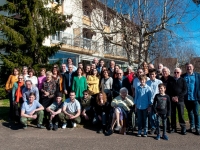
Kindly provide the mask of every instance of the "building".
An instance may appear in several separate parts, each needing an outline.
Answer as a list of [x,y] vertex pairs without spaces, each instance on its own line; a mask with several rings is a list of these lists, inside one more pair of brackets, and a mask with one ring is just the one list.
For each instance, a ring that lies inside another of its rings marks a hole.
[[[66,29],[65,31],[57,31],[57,34],[52,36],[44,42],[47,45],[53,45],[57,43],[62,42],[63,44],[60,50],[56,55],[49,58],[49,62],[51,63],[60,59],[61,59],[62,63],[65,63],[68,57],[72,58],[74,63],[76,64],[80,61],[86,64],[90,63],[95,57],[100,59],[104,59],[106,63],[111,60],[115,60],[117,64],[119,64],[125,67],[126,66],[127,58],[126,53],[123,49],[123,47],[114,44],[108,43],[110,42],[97,31],[96,32],[97,25],[103,29],[107,33],[111,32],[114,18],[109,17],[107,14],[113,14],[117,13],[100,2],[96,0],[65,0],[61,1],[55,1],[51,3],[51,7],[54,7],[58,3],[62,4],[61,5],[57,13],[67,14],[66,15],[72,14],[72,19],[73,23],[71,27]],[[112,36],[107,37],[116,42],[120,41],[124,36],[117,34]],[[98,18],[98,22],[96,18]],[[106,12],[105,10],[106,7]]]

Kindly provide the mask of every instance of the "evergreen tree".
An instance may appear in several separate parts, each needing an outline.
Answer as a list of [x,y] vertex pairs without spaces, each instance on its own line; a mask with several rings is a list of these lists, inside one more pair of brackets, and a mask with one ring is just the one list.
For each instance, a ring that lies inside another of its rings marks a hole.
[[7,55],[0,54],[1,59],[3,62],[3,68],[4,74],[6,69],[10,70],[15,67],[25,65],[30,67],[35,65],[42,64],[46,64],[49,57],[55,54],[60,48],[60,44],[55,45],[50,47],[51,46],[44,46],[43,44],[44,40],[52,35],[56,34],[56,31],[60,31],[64,30],[68,27],[70,27],[72,23],[70,20],[72,16],[70,15],[65,15],[58,13],[58,9],[62,5],[58,4],[55,7],[51,8],[49,4],[51,4],[52,0],[7,0],[6,4],[0,7],[0,11],[8,12],[8,16],[0,15],[0,27],[1,33],[5,38],[0,40],[0,49],[4,49]]

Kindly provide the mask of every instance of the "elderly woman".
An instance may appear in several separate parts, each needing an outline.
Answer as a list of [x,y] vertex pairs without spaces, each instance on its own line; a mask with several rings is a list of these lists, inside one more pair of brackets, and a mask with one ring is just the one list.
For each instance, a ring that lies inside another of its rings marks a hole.
[[124,74],[124,75],[126,78],[124,79],[128,81],[125,83],[129,83],[124,86],[128,89],[128,94],[132,96],[133,95],[132,90],[132,86],[131,85],[133,84],[134,76],[133,68],[130,66],[129,67],[128,65],[127,70]]
[[42,88],[43,82],[46,81],[46,69],[45,68],[41,68],[40,71],[40,76],[38,78],[38,86],[39,92]]
[[162,74],[161,81],[165,84],[166,88],[166,94],[169,94],[169,88],[171,88],[167,86],[168,84],[171,80],[172,79],[174,78],[171,76],[170,77],[170,72],[169,68],[165,67],[163,67],[162,72]]
[[26,78],[26,80],[31,80],[32,84],[36,86],[38,85],[38,80],[36,76],[34,76],[35,73],[34,68],[33,70],[32,68],[28,70],[29,77],[28,75]]
[[56,66],[54,66],[52,70],[52,75],[53,73],[52,78],[56,83],[56,93],[62,92],[63,90],[63,78],[61,74],[60,75],[60,71],[58,67]]
[[20,117],[19,119],[20,115],[20,109],[21,105],[23,102],[22,94],[22,90],[25,86],[24,85],[24,79],[23,75],[19,75],[18,80],[18,81],[14,83],[12,90],[12,98],[14,109],[14,115],[15,121],[19,122],[20,120],[19,121]]
[[46,74],[46,81],[44,82],[43,83],[42,89],[41,90],[42,94],[40,100],[41,103],[45,109],[53,103],[54,97],[56,90],[56,83],[53,79],[52,81],[52,72],[48,71]]
[[[117,124],[115,129],[114,130],[119,131],[123,126],[123,131],[127,130],[124,128],[126,128],[124,122],[125,120],[125,123],[128,116],[128,112],[130,111],[130,107],[134,106],[133,99],[132,97],[128,95],[128,91],[127,88],[124,87],[120,89],[120,95],[113,99],[112,104],[111,102],[111,106],[115,109],[114,110],[112,121],[111,127],[110,134],[112,134],[115,123]],[[123,132],[122,134],[124,134]]]

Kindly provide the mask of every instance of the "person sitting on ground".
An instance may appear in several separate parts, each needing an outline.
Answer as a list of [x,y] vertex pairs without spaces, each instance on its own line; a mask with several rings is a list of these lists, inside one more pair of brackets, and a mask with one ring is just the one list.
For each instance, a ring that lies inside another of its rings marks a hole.
[[91,93],[87,90],[83,91],[83,97],[81,99],[81,106],[82,110],[81,112],[81,116],[83,116],[85,120],[88,120],[92,118],[93,114],[92,113],[92,109],[94,104],[93,100],[94,101],[93,97],[88,93]]
[[29,99],[28,101],[24,101],[24,102],[21,108],[21,117],[20,122],[23,124],[23,128],[26,129],[27,127],[27,121],[29,120],[33,120],[37,119],[37,127],[43,129],[46,127],[42,126],[44,114],[43,109],[44,111],[44,107],[36,100],[34,99],[36,98],[35,93],[30,93],[29,95]]
[[76,127],[76,123],[80,123],[81,121],[80,115],[81,111],[81,107],[79,101],[75,99],[75,92],[73,91],[70,92],[70,97],[67,99],[65,101],[62,108],[62,113],[59,114],[59,118],[63,124],[62,127],[64,129],[65,129],[67,125],[67,121],[70,121],[72,125],[72,127]]
[[[113,99],[112,104],[111,102],[111,106],[115,109],[114,110],[112,121],[110,133],[112,134],[115,123],[117,123],[116,128],[114,130],[119,131],[123,126],[123,131],[127,130],[124,128],[126,128],[124,122],[125,120],[125,123],[128,115],[129,110],[130,112],[130,107],[134,105],[133,100],[133,98],[132,97],[128,95],[128,91],[127,88],[124,87],[120,89],[120,95]],[[124,132],[123,134],[125,134]]]
[[101,92],[97,95],[96,100],[95,111],[95,115],[96,114],[94,119],[93,120],[93,124],[97,124],[98,126],[97,134],[98,133],[103,133],[101,132],[105,133],[107,122],[109,115],[109,111],[110,109],[108,101],[107,103],[107,98],[105,93]]
[[[60,114],[62,109],[63,104],[62,99],[62,93],[57,93],[56,96],[56,101],[52,103],[49,107],[46,108],[46,111],[49,112],[49,129],[52,130],[52,129],[56,131],[58,128],[58,120],[59,122],[58,114]],[[54,122],[54,126],[53,124]]]

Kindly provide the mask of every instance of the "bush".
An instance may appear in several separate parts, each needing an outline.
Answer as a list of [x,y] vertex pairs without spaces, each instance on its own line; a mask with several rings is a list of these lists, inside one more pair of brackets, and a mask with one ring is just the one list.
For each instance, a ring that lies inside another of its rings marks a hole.
[[0,87],[0,99],[5,99],[7,95],[5,89],[5,88]]

